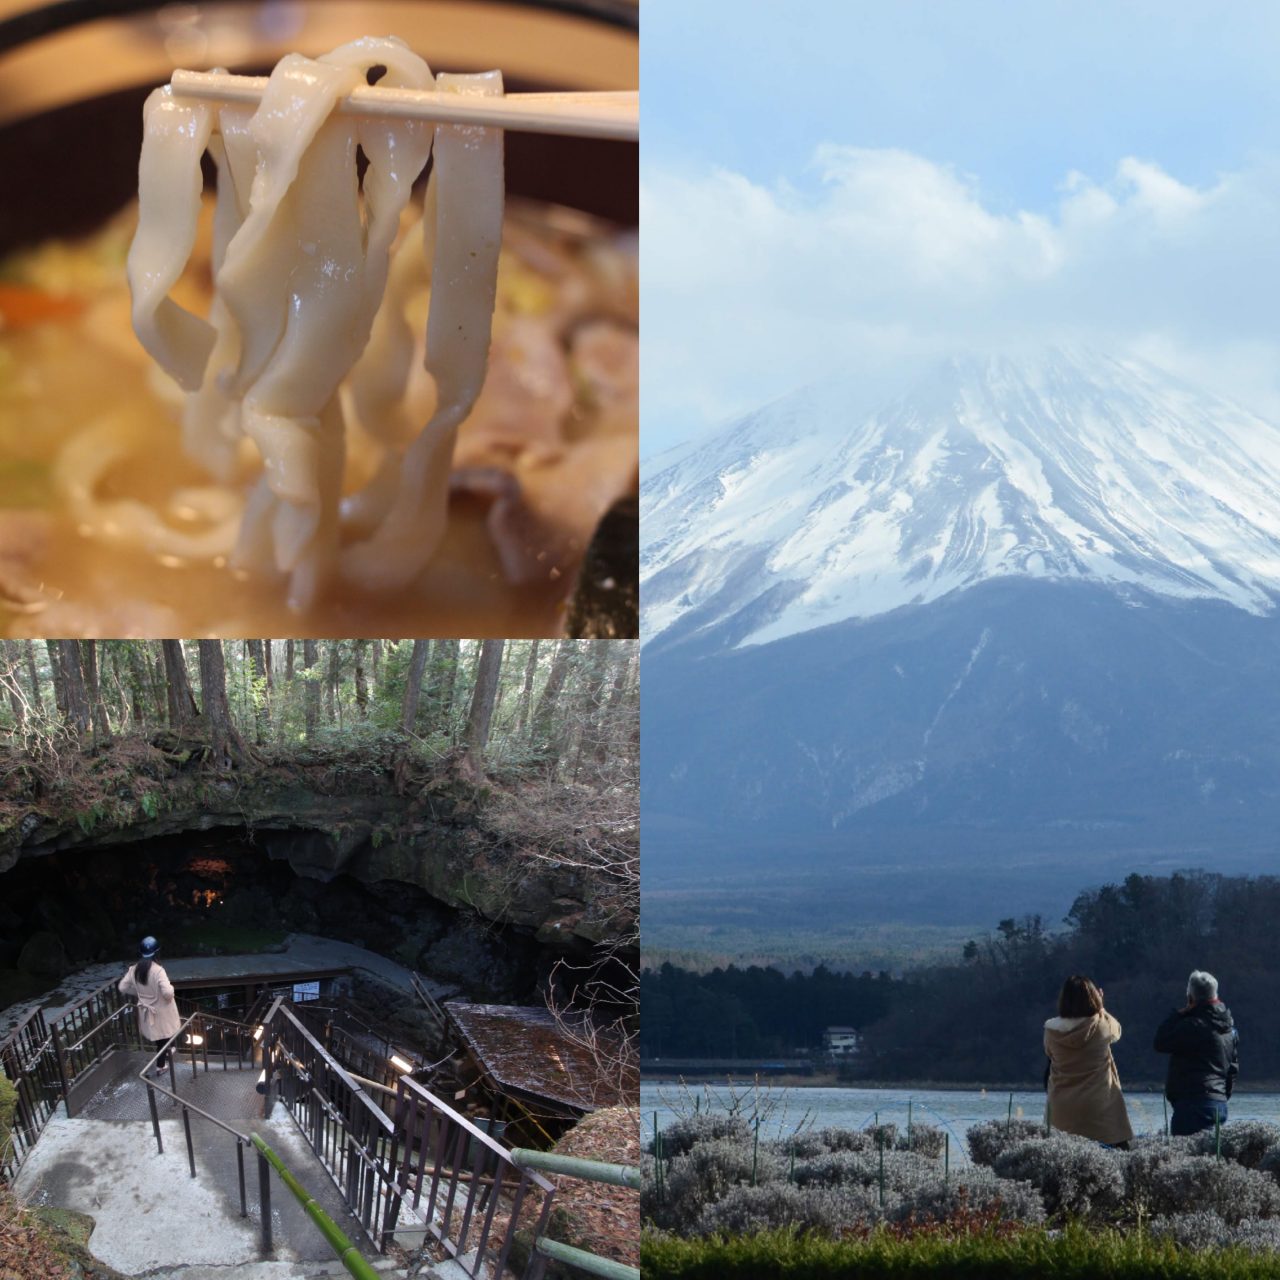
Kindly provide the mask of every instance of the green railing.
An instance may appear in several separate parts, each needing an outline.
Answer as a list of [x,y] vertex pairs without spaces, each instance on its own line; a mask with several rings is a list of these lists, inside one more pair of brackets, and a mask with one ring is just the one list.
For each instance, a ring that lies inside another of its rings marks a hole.
[[[512,1161],[520,1168],[567,1176],[637,1190],[641,1189],[641,1173],[639,1168],[523,1148],[513,1148],[510,1153]],[[545,1257],[559,1261],[606,1280],[641,1280],[639,1269],[539,1235],[535,1241],[535,1250]]]
[[[273,1249],[270,1171],[274,1171],[295,1197],[349,1273],[358,1280],[381,1280],[346,1234],[319,1205],[260,1136],[243,1132],[180,1096],[176,1064],[179,1054],[189,1054],[193,1076],[201,1066],[208,1073],[211,1032],[221,1032],[221,1064],[224,1072],[232,1062],[237,1069],[256,1069],[256,1055],[265,1051],[251,1026],[197,1012],[186,1018],[176,1034],[148,1062],[139,1075],[147,1087],[155,1139],[159,1150],[164,1151],[155,1094],[165,1095],[181,1107],[191,1178],[197,1175],[190,1111],[232,1136],[236,1144],[241,1218],[248,1215],[243,1149],[251,1147],[257,1152],[259,1201],[263,1252],[269,1256]],[[169,1089],[148,1074],[166,1052],[168,1056]],[[264,1020],[264,1027],[269,1029],[284,1010],[282,999],[276,998]],[[234,1049],[228,1054],[227,1039],[234,1036]],[[269,1105],[269,1097],[264,1099],[264,1112]]]
[[[357,1248],[286,1167],[278,1156],[259,1135],[253,1134],[250,1139],[260,1155],[272,1167],[328,1242],[333,1251],[349,1273],[358,1280],[381,1280],[378,1274],[361,1255]],[[264,1217],[269,1217],[269,1204],[264,1206]]]

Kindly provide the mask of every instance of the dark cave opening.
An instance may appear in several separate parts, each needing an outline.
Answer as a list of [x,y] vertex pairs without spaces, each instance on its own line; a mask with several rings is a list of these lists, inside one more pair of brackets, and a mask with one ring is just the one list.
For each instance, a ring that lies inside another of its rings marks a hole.
[[90,963],[114,960],[129,963],[143,934],[159,937],[165,957],[279,950],[287,933],[299,932],[357,944],[443,983],[452,983],[469,998],[493,1002],[537,1003],[559,955],[538,943],[529,930],[499,925],[440,902],[415,885],[394,881],[366,883],[343,873],[325,881],[297,874],[288,857],[323,835],[311,830],[277,829],[247,833],[244,828],[224,827],[24,858],[0,878],[0,968],[55,979]]

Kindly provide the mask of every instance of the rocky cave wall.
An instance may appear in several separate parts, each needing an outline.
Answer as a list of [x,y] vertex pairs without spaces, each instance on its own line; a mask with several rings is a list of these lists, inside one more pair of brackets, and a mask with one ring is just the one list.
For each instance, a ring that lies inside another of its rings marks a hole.
[[[530,998],[530,973],[541,983],[558,958],[586,961],[634,929],[635,907],[552,848],[536,847],[508,820],[499,831],[489,820],[495,793],[446,774],[405,778],[391,768],[361,760],[327,760],[321,768],[265,769],[253,775],[225,775],[150,759],[135,773],[123,774],[114,792],[76,808],[55,795],[8,797],[0,818],[0,939],[7,951],[43,921],[43,932],[65,932],[67,962],[116,956],[122,921],[103,918],[105,896],[92,885],[110,883],[138,868],[197,849],[232,851],[243,866],[260,865],[220,902],[221,918],[241,925],[267,924],[354,941],[460,986],[476,999]],[[0,965],[15,964],[19,956],[5,953]]]

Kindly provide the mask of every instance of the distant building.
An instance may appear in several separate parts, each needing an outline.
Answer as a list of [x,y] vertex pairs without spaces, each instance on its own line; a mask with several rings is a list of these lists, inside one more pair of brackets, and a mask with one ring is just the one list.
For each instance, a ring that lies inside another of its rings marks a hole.
[[823,1037],[824,1052],[829,1056],[835,1058],[843,1058],[856,1055],[859,1051],[859,1034],[855,1028],[848,1026],[828,1026],[824,1032]]

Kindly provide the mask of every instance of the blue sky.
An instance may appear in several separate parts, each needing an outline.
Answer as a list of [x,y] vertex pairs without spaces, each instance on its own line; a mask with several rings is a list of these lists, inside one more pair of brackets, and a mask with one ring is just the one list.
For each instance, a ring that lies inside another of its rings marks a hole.
[[800,0],[786,5],[758,0],[644,0],[642,46],[643,453],[652,454],[838,366],[867,369],[868,396],[893,373],[959,345],[1067,338],[1137,351],[1280,418],[1280,7],[1262,0],[1218,6],[1182,2],[1036,3],[989,0]]

